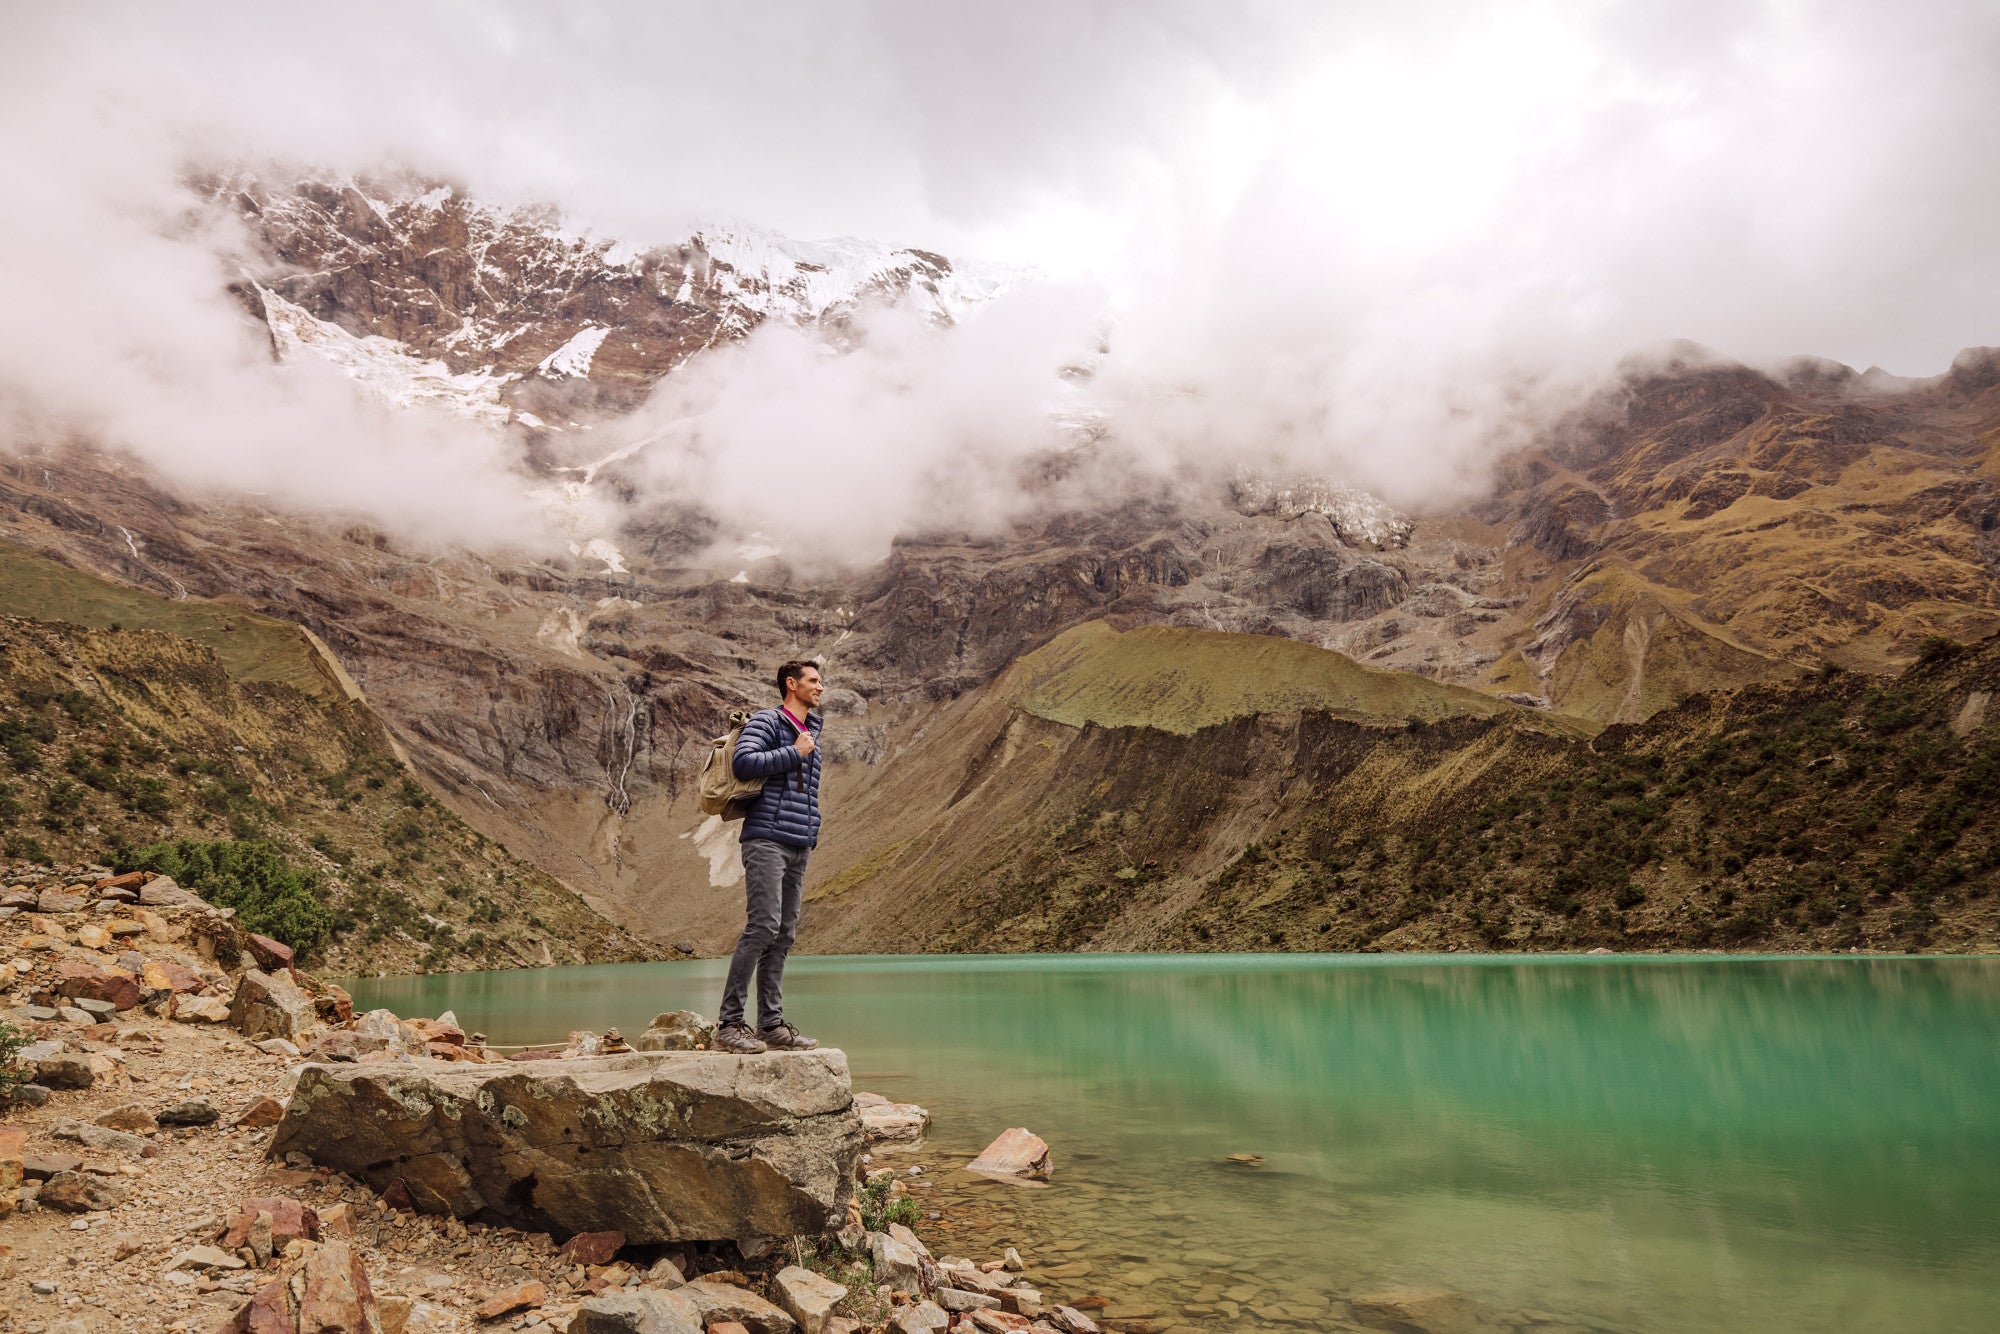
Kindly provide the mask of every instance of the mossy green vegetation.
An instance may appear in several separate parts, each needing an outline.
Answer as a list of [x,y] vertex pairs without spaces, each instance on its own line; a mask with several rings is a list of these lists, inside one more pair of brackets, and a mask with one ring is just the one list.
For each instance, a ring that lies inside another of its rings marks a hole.
[[316,958],[332,934],[335,912],[323,901],[323,890],[316,872],[294,864],[277,844],[264,840],[206,840],[182,839],[141,847],[115,859],[118,871],[145,870],[171,876],[177,883],[217,906],[232,908],[245,928],[288,944],[306,960]]
[[231,605],[204,599],[169,599],[112,584],[20,548],[0,542],[0,613],[97,629],[159,630],[195,641],[211,649],[230,676],[240,681],[283,684],[317,696],[337,699],[341,693],[311,640],[296,625]]
[[1103,622],[1091,622],[1064,633],[1020,662],[1020,706],[1040,717],[1075,726],[1148,727],[1184,735],[1233,719],[1260,714],[1318,711],[1344,717],[1436,719],[1453,716],[1492,716],[1520,709],[1503,701],[1471,690],[1439,684],[1410,673],[1374,670],[1338,653],[1290,639],[1154,626],[1120,632]]

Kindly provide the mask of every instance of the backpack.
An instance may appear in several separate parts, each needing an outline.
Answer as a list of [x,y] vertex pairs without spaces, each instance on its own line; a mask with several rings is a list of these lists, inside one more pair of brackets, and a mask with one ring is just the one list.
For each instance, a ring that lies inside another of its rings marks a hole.
[[734,711],[729,714],[730,730],[713,740],[711,752],[702,771],[699,787],[701,808],[705,814],[721,816],[725,822],[743,819],[750,803],[763,790],[764,778],[738,779],[733,770],[733,753],[744,727],[752,715],[746,711]]

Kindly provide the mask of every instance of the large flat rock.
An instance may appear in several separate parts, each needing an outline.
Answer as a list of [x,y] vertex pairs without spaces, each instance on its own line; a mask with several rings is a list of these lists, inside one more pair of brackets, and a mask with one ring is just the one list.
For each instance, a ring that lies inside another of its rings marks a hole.
[[305,1066],[271,1147],[273,1157],[296,1151],[383,1188],[400,1177],[421,1210],[563,1232],[621,1231],[634,1243],[768,1238],[822,1233],[843,1223],[864,1138],[842,1051],[741,1055],[706,1052],[644,1052],[618,1056],[484,1065],[419,1061]]

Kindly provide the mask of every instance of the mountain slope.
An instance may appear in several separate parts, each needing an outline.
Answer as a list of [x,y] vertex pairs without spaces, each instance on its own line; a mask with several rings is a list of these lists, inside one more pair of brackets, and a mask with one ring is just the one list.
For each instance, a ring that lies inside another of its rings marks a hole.
[[1524,709],[1493,716],[1459,710],[1431,723],[1390,726],[1324,711],[1242,714],[1184,733],[1142,727],[1062,726],[1021,708],[1018,671],[924,719],[921,745],[890,755],[883,779],[828,821],[804,937],[814,948],[991,951],[1104,949],[1465,950],[1520,949],[2000,949],[2000,661],[2000,637],[1960,650],[1941,639],[1898,681],[1827,669],[1805,678],[1694,698],[1639,724],[1614,726],[1589,739],[1563,735]]
[[[467,827],[415,781],[388,731],[360,697],[340,689],[333,673],[310,666],[320,655],[295,627],[230,608],[144,598],[0,546],[0,567],[15,577],[0,586],[0,850],[14,862],[93,862],[145,844],[186,838],[270,840],[315,873],[338,924],[324,958],[334,970],[461,969],[536,963],[654,957],[659,951],[615,929],[553,879]],[[6,614],[54,590],[79,619],[113,616],[161,628],[91,628]],[[176,629],[215,636],[233,653],[229,659]]]

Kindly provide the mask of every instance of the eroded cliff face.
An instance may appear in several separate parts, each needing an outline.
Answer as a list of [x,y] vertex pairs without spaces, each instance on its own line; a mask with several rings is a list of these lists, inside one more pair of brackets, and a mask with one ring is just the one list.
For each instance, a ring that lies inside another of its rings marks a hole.
[[[1406,513],[1323,480],[1240,475],[1077,502],[1053,469],[1047,508],[989,534],[910,533],[866,569],[804,573],[695,502],[642,502],[611,459],[590,476],[621,503],[619,524],[556,560],[510,552],[503,533],[482,551],[428,549],[370,527],[281,512],[247,495],[194,495],[76,442],[13,439],[0,460],[0,538],[161,596],[222,598],[311,628],[352,673],[417,763],[463,816],[644,931],[715,948],[737,910],[727,832],[698,817],[691,784],[729,708],[768,698],[767,673],[787,656],[822,656],[835,692],[828,799],[854,807],[916,748],[938,745],[944,710],[1062,631],[1091,620],[1290,638],[1442,684],[1467,687],[1591,726],[1643,719],[1698,692],[1791,678],[1829,661],[1880,671],[1908,661],[1927,634],[1970,639],[2000,625],[2000,373],[1991,354],[1972,353],[1936,382],[1892,385],[1817,364],[1774,375],[1691,360],[1643,369],[1497,468],[1489,493],[1459,510]],[[251,229],[246,317],[265,320],[277,355],[329,357],[379,397],[472,415],[516,443],[523,473],[553,481],[586,426],[627,408],[688,358],[772,319],[839,332],[857,300],[904,299],[943,322],[1006,288],[923,251],[810,247],[707,233],[642,253],[566,230],[555,216],[492,210],[434,183],[309,182],[280,190],[237,179],[207,187]]]

